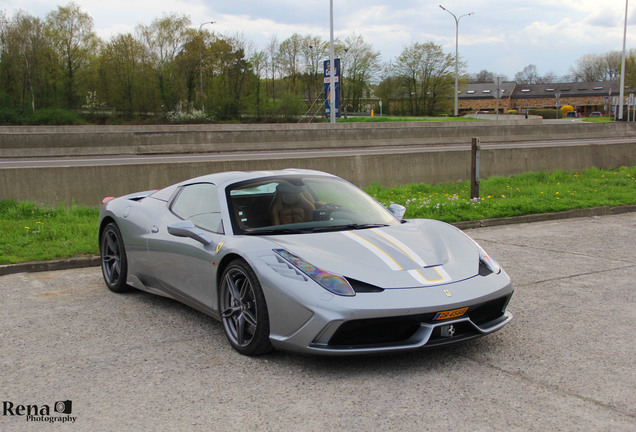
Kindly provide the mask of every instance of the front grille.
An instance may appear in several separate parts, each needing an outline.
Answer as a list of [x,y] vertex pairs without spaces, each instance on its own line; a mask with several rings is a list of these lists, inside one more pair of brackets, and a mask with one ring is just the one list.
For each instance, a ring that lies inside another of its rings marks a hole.
[[480,326],[499,318],[504,314],[509,297],[503,297],[468,309],[468,314],[470,318],[475,324]]
[[419,329],[420,325],[419,321],[408,317],[404,318],[368,319],[350,321],[345,323],[338,329],[329,342],[329,346],[341,346],[379,345],[404,341],[410,338]]
[[[445,321],[434,321],[435,313],[383,318],[354,320],[343,323],[334,334],[328,343],[329,347],[363,347],[404,344],[417,332],[422,323],[431,324],[443,324]],[[497,319],[503,315],[510,296],[506,296],[481,304],[470,306],[467,312],[462,318],[469,317],[472,322],[479,326]],[[480,333],[469,323],[457,324],[457,333],[453,339]],[[435,339],[446,339],[440,337],[438,328],[432,336],[431,345]]]

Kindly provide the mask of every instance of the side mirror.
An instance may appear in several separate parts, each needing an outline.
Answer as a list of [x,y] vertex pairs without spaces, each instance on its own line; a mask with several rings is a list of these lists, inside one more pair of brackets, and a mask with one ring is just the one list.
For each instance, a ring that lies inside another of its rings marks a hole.
[[191,238],[198,241],[204,245],[208,245],[212,243],[212,239],[203,231],[196,227],[191,221],[187,220],[183,220],[172,224],[168,226],[168,232],[172,235],[179,237],[186,237]]
[[389,206],[389,210],[397,219],[401,221],[405,215],[406,209],[405,207],[399,204],[394,203]]

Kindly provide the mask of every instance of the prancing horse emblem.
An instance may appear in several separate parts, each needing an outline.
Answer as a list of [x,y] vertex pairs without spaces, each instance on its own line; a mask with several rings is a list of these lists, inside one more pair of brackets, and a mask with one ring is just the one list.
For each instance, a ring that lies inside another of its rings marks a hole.
[[449,325],[447,329],[448,337],[453,337],[456,331],[454,326],[453,325]]

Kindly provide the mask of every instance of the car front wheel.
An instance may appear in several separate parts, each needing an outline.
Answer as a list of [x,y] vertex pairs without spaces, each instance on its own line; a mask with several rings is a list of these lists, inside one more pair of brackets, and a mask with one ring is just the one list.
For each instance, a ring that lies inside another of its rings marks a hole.
[[255,274],[248,264],[242,260],[234,260],[228,265],[223,274],[220,286],[220,307],[225,334],[232,347],[242,354],[254,356],[266,353],[272,349],[269,339],[269,320],[267,307],[261,286]]

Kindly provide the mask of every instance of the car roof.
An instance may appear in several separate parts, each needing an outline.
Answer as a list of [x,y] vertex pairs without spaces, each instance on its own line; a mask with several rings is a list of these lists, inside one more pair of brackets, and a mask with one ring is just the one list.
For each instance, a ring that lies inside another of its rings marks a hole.
[[168,201],[176,189],[187,184],[202,183],[211,183],[220,187],[241,181],[256,179],[266,177],[273,177],[307,175],[330,177],[337,177],[333,175],[321,171],[302,169],[289,168],[291,169],[264,171],[232,171],[209,174],[186,180],[159,190],[152,195],[153,198]]

